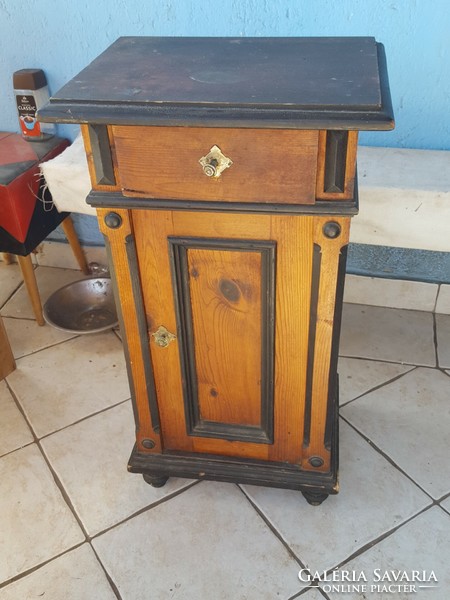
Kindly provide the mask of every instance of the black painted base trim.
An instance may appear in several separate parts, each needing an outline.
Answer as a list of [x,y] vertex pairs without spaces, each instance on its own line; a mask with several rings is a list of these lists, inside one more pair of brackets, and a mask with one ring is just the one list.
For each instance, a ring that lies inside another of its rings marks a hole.
[[157,478],[178,477],[229,482],[292,489],[307,492],[333,494],[337,494],[337,472],[323,473],[306,471],[283,464],[228,458],[209,455],[200,455],[146,454],[140,453],[134,448],[129,461],[128,470],[133,473],[147,474],[150,479]]
[[91,191],[85,200],[90,206],[98,208],[111,208],[165,210],[174,210],[212,212],[229,212],[246,214],[250,213],[259,214],[313,215],[328,215],[353,216],[358,214],[358,204],[357,185],[355,181],[354,200],[336,200],[330,201],[318,200],[313,204],[244,203],[238,201],[234,202],[214,201],[161,199],[146,197],[135,197],[125,196],[119,192],[111,192]]
[[135,445],[129,460],[128,470],[133,473],[141,473],[146,475],[149,480],[156,479],[162,480],[168,477],[180,477],[204,480],[211,480],[292,489],[301,491],[313,501],[320,503],[328,494],[336,494],[338,490],[338,410],[335,410],[331,452],[331,471],[326,473],[305,471],[300,467],[283,463],[277,463],[257,460],[201,454],[174,453],[156,454],[146,454],[138,452]]

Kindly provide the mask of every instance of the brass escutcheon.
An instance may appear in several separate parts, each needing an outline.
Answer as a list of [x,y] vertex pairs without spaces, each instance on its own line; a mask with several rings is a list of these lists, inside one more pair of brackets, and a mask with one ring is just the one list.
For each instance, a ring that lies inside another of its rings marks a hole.
[[199,162],[202,166],[204,174],[209,177],[218,178],[224,170],[228,168],[233,164],[232,160],[227,157],[223,154],[218,146],[214,145],[210,150],[208,154],[199,159]]
[[151,334],[155,342],[158,346],[163,348],[167,347],[170,343],[176,339],[176,336],[168,331],[164,326],[160,326],[155,332]]

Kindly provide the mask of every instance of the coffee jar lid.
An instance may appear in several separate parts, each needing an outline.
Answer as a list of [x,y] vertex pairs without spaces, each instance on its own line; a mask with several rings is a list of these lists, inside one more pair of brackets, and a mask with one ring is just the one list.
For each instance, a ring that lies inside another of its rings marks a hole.
[[15,89],[25,89],[36,90],[41,88],[47,85],[46,75],[42,69],[23,69],[13,73],[13,85]]

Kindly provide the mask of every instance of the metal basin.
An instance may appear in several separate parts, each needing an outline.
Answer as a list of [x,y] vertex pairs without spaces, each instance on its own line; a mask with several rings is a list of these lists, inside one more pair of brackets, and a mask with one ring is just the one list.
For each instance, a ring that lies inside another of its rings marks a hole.
[[118,321],[112,288],[111,279],[94,277],[74,282],[62,287],[50,296],[43,307],[43,314],[47,323],[60,330],[73,333],[84,334],[100,332],[111,328],[117,325]]

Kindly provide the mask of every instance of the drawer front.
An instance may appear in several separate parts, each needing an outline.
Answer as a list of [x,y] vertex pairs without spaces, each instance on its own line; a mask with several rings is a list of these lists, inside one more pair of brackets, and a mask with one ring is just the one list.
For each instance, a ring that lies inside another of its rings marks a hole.
[[[297,204],[313,204],[315,200],[316,177],[319,131],[254,129],[114,126],[112,128],[120,180],[124,196],[213,201],[224,202],[245,202]],[[218,147],[224,156],[233,163],[216,177],[206,175],[199,160],[207,155],[214,146]]]

